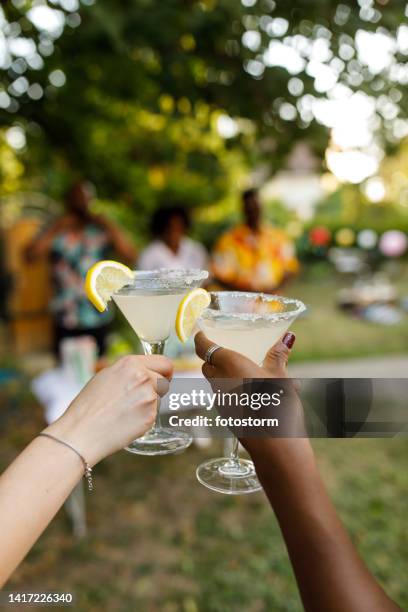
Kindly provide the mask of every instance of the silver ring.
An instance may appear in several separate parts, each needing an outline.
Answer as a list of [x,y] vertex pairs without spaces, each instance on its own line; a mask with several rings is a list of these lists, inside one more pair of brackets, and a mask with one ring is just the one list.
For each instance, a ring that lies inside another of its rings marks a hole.
[[205,354],[204,359],[209,365],[212,365],[211,359],[213,354],[219,349],[223,348],[222,347],[216,344],[214,344],[208,348]]

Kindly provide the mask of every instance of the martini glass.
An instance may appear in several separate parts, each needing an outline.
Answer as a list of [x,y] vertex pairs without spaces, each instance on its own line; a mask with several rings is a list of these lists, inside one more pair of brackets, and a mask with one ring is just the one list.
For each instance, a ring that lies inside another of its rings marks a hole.
[[[179,269],[175,270],[162,269],[149,271],[136,271],[135,277],[132,282],[113,294],[113,299],[141,341],[145,355],[163,355],[166,341],[174,327],[178,307],[182,299],[188,292],[197,287],[208,277],[208,271],[193,269]],[[159,403],[156,420],[152,429],[143,436],[135,440],[126,448],[129,452],[145,455],[160,455],[176,453],[188,447],[192,441],[192,437],[184,432],[162,427],[159,413],[160,401]]]
[[[210,340],[221,346],[241,353],[256,363],[261,365],[267,352],[289,328],[299,314],[305,310],[305,305],[298,300],[275,295],[265,295],[261,293],[252,293],[224,291],[220,292],[211,292],[211,302],[209,307],[203,311],[198,322],[200,328]],[[239,458],[238,452],[239,440],[234,436],[231,456],[214,459],[202,464],[197,468],[196,475],[200,483],[212,490],[226,494],[243,494],[255,492],[261,489],[252,461]]]

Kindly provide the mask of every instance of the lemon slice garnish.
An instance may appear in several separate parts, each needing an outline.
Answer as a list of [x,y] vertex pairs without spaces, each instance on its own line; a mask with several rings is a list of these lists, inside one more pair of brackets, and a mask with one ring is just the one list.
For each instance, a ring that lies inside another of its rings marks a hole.
[[84,285],[86,294],[88,298],[98,311],[102,312],[105,311],[113,293],[134,279],[134,272],[122,263],[111,260],[104,260],[96,263],[88,270]]
[[181,342],[185,342],[190,336],[193,330],[197,320],[205,308],[209,306],[211,299],[210,294],[204,289],[200,288],[196,288],[186,295],[181,302],[178,308],[175,325],[177,335]]

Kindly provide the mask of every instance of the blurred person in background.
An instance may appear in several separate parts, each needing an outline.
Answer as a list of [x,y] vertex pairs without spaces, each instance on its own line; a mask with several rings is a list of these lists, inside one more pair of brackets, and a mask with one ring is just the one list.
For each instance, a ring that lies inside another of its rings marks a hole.
[[161,207],[154,212],[151,223],[151,233],[154,240],[141,252],[138,263],[138,268],[146,270],[164,268],[172,269],[189,268],[208,269],[208,255],[204,246],[188,237],[190,222],[189,216],[185,208],[178,205],[168,207]]
[[262,221],[262,209],[256,189],[249,189],[242,194],[244,223],[239,225],[224,233],[215,245],[212,257],[212,271],[216,279],[227,288],[248,291],[256,291],[273,292],[281,286],[287,278],[298,272],[299,266],[294,245],[285,232]]
[[97,343],[99,355],[103,355],[106,347],[106,337],[111,316],[109,312],[99,313],[90,303],[84,293],[83,284],[87,270],[98,261],[107,258],[112,251],[122,260],[127,263],[133,262],[136,256],[135,248],[116,225],[104,217],[90,212],[90,204],[94,195],[92,186],[85,182],[76,182],[69,189],[65,198],[65,212],[43,231],[26,247],[25,254],[28,263],[40,257],[48,257],[51,265],[51,273],[54,290],[54,297],[51,303],[51,310],[54,321],[54,353],[60,358],[60,343],[65,338],[87,335],[93,337]]
[[[158,207],[152,216],[150,229],[153,240],[140,254],[137,267],[142,270],[164,269],[208,269],[209,263],[208,254],[204,246],[188,237],[190,226],[190,218],[186,209],[180,205]],[[181,371],[186,369],[190,371],[197,369],[197,360],[194,349],[194,344],[192,338],[187,342],[183,344],[178,340],[176,334],[172,333],[167,343],[166,353],[176,360],[176,370]]]

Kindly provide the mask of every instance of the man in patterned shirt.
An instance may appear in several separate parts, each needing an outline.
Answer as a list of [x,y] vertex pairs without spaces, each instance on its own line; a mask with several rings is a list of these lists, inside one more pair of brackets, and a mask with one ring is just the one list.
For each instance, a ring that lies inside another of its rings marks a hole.
[[212,270],[215,278],[226,287],[246,291],[254,291],[273,292],[291,275],[297,273],[299,266],[294,245],[284,231],[261,221],[261,207],[256,189],[251,189],[242,193],[244,222],[223,234],[216,244],[212,258]]

